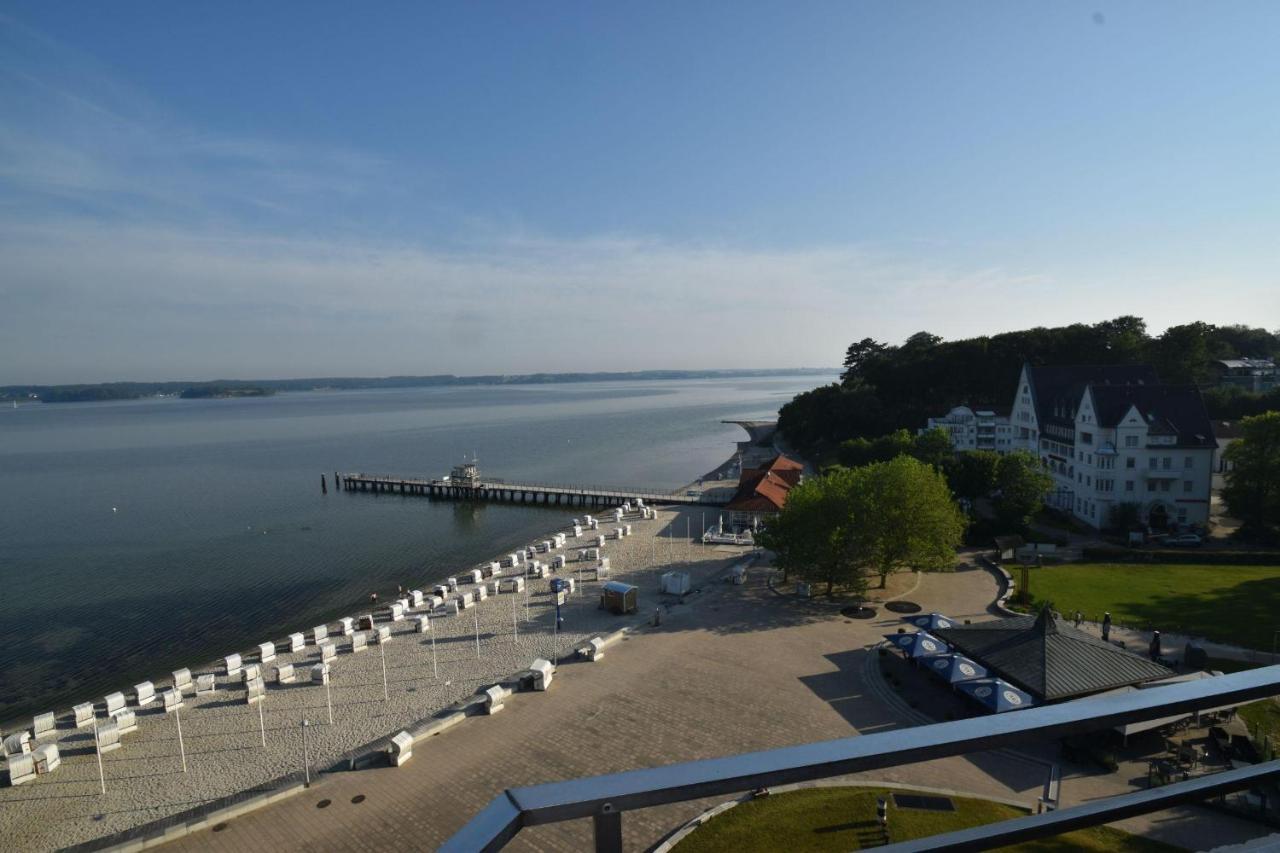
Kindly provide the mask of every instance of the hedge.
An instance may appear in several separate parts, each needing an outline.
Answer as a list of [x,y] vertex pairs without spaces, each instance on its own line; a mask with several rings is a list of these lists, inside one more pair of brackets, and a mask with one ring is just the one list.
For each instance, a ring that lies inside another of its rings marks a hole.
[[1135,549],[1116,547],[1085,547],[1082,552],[1083,560],[1089,562],[1117,562],[1218,565],[1280,565],[1280,552],[1270,551],[1226,551],[1195,549]]

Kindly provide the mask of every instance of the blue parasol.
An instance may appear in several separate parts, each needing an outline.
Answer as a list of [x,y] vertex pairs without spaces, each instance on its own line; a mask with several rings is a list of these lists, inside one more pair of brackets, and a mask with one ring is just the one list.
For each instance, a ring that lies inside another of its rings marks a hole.
[[930,631],[955,627],[956,621],[936,611],[928,614],[918,614],[900,617],[903,621],[923,630]]
[[908,658],[919,658],[946,653],[949,647],[945,642],[929,633],[923,631],[909,634],[887,634],[883,636]]
[[957,688],[989,711],[995,713],[1024,709],[1035,705],[1035,700],[1030,695],[999,678],[984,678],[956,683]]
[[960,654],[947,654],[931,657],[927,662],[927,667],[932,674],[951,685],[964,681],[988,677],[988,669]]

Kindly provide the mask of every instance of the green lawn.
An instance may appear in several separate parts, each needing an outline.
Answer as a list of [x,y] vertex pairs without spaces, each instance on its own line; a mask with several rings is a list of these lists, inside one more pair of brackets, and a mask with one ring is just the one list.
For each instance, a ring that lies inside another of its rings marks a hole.
[[[883,842],[875,817],[877,796],[888,796],[887,791],[868,788],[834,787],[804,789],[741,803],[709,821],[676,845],[677,853],[753,853],[757,851],[845,851],[877,846]],[[1013,807],[981,800],[953,798],[957,811],[945,812],[899,809],[889,804],[890,841],[898,842],[1026,815],[1025,811]],[[1166,853],[1180,849],[1103,826],[1076,831],[1043,841],[1027,843],[1004,849],[1026,851],[1115,851],[1137,853]]]
[[[1068,617],[1079,609],[1090,620],[1100,620],[1107,610],[1118,624],[1141,628],[1184,633],[1271,652],[1274,632],[1280,629],[1280,566],[1234,566],[1183,564],[1121,564],[1085,563],[1031,569],[1029,573],[1031,595],[1036,606],[1051,601],[1055,609]],[[1019,568],[1011,570],[1016,581],[1022,577]]]

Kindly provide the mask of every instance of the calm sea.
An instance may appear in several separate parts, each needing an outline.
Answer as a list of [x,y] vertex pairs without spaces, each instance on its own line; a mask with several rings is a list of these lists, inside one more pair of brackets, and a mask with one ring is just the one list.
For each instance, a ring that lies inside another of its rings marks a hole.
[[[158,399],[117,403],[34,405],[0,410],[0,720],[57,708],[212,658],[314,624],[399,583],[422,583],[512,548],[560,522],[568,510],[455,504],[422,498],[335,493],[333,470],[438,476],[467,454],[477,453],[484,474],[511,479],[677,488],[724,461],[745,433],[721,420],[771,417],[794,394],[831,380],[835,376],[294,393],[259,399],[199,400]],[[330,493],[320,494],[320,473],[328,473]]]

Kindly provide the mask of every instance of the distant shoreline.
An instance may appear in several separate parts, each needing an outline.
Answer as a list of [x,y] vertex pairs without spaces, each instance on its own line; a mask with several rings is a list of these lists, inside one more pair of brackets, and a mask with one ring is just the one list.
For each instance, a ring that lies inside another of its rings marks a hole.
[[450,374],[440,375],[376,377],[324,377],[293,379],[133,382],[50,385],[18,385],[0,386],[0,401],[49,402],[98,402],[141,399],[160,396],[177,396],[188,399],[205,399],[223,397],[264,396],[278,392],[403,388],[556,384],[591,382],[733,378],[765,378],[775,376],[818,375],[837,373],[839,368],[786,368],[788,369],[653,371],[570,373],[550,373],[459,376]]

